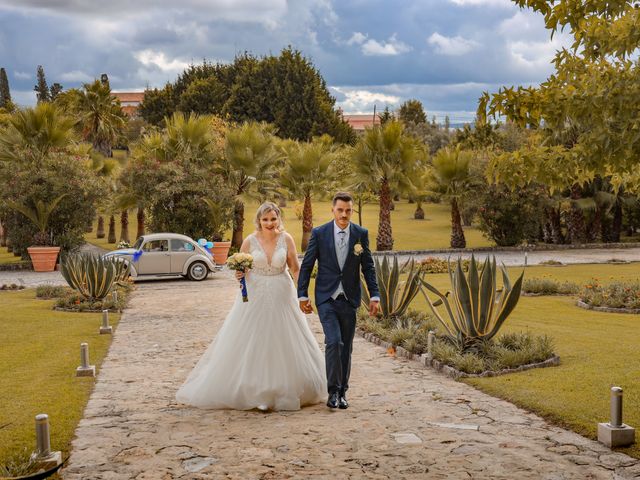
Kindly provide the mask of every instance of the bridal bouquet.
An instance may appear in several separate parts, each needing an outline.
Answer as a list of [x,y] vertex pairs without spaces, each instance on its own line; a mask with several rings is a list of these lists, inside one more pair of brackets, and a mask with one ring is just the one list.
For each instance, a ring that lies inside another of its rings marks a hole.
[[[251,269],[253,264],[253,257],[249,254],[240,252],[233,255],[228,258],[226,263],[229,269],[236,271],[241,271],[243,272],[248,269]],[[241,281],[243,302],[248,302],[248,298],[245,278],[243,277]]]

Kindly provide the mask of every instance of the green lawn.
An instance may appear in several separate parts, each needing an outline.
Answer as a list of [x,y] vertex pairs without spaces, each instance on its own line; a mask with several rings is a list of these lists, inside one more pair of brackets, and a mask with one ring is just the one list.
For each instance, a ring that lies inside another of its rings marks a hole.
[[[492,378],[467,379],[466,382],[490,394],[507,400],[591,438],[596,438],[597,422],[608,421],[609,411],[609,390],[612,385],[620,386],[625,390],[624,407],[624,421],[637,428],[640,424],[640,315],[603,313],[584,310],[575,306],[575,297],[545,297],[523,297],[504,327],[504,331],[528,331],[553,337],[562,364],[558,367],[534,370]],[[561,281],[569,280],[583,285],[596,275],[603,284],[614,280],[637,280],[640,275],[640,265],[635,263],[624,265],[575,265],[564,267],[527,267],[525,278],[546,276]],[[440,288],[449,288],[447,275],[429,275],[426,277]],[[636,444],[624,451],[640,459],[640,446]],[[424,300],[420,295],[413,306],[420,309],[427,308]],[[509,269],[512,280],[521,269]]]
[[0,264],[5,264],[22,262],[21,257],[17,256],[16,255],[15,257],[13,253],[8,252],[6,247],[0,247]]
[[[99,335],[101,313],[70,313],[51,310],[53,300],[36,300],[34,288],[20,291],[0,291],[0,366],[0,463],[25,447],[35,448],[34,417],[40,413],[47,413],[50,419],[52,449],[68,452],[75,428],[81,418],[94,384],[94,379],[89,377],[75,377],[75,371],[80,362],[80,343],[89,342],[91,364],[100,365],[106,354],[111,340],[111,335]],[[120,316],[113,313],[110,318],[112,326],[117,325]]]
[[[403,201],[396,203],[396,209],[392,213],[392,225],[395,242],[394,250],[416,250],[450,248],[450,208],[448,204],[426,204],[422,206],[425,211],[425,220],[416,220],[412,217],[416,206]],[[302,222],[296,218],[295,209],[295,202],[290,201],[283,210],[286,230],[293,236],[299,249],[302,235]],[[368,204],[363,207],[363,224],[369,231],[371,245],[375,250],[379,210],[377,204]],[[314,226],[325,223],[332,219],[331,202],[313,202]],[[468,247],[481,247],[493,245],[491,241],[484,237],[482,233],[475,227],[465,227],[465,233]],[[245,236],[254,231],[253,219],[258,206],[257,202],[246,204],[244,231]],[[87,241],[106,249],[114,249],[117,245],[107,243],[106,238],[96,239],[97,220],[92,232],[86,234]],[[137,221],[134,209],[129,214],[129,231],[132,242],[137,231]],[[116,238],[120,238],[119,214],[116,219]],[[108,226],[108,217],[105,217],[105,232]],[[358,218],[354,215],[353,220],[357,222]],[[231,232],[227,232],[229,238]]]

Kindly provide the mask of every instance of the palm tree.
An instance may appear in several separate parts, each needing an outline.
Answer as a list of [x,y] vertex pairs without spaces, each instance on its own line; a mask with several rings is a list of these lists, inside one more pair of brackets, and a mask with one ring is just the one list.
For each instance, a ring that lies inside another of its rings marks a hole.
[[0,129],[0,160],[20,162],[25,161],[37,161],[43,158],[51,151],[69,147],[73,141],[73,120],[63,114],[63,112],[51,103],[43,102],[32,108],[27,108],[16,112],[9,117],[9,122],[6,128]]
[[412,181],[415,190],[412,192],[411,197],[416,203],[416,209],[414,213],[414,219],[419,220],[424,220],[425,214],[422,205],[432,194],[433,186],[433,175],[430,169],[426,165],[417,171]]
[[447,147],[438,151],[433,159],[433,171],[435,179],[446,196],[450,199],[451,205],[451,222],[452,226],[451,243],[451,248],[466,248],[466,241],[462,227],[459,206],[459,201],[461,197],[469,187],[469,167],[472,156],[471,152],[462,150],[458,147],[454,148]]
[[112,95],[108,83],[102,83],[99,79],[89,84],[84,84],[83,89],[70,91],[59,101],[79,117],[78,125],[84,140],[92,144],[94,149],[106,156],[111,158],[113,145],[122,134],[126,124],[126,117],[117,98]]
[[[94,151],[90,155],[93,170],[95,171],[98,177],[110,187],[108,190],[115,190],[115,186],[111,185],[116,177],[119,165],[118,161],[112,158],[108,158],[99,153]],[[98,214],[98,223],[96,235],[97,238],[105,238],[105,225],[103,214]]]
[[[84,140],[92,144],[95,150],[106,157],[113,157],[112,148],[117,139],[122,136],[126,123],[126,117],[117,98],[111,94],[109,83],[96,80],[92,83],[84,84],[81,90],[73,89],[60,95],[57,103],[70,112],[79,117],[77,124]],[[129,241],[128,228],[128,212],[125,207],[120,213],[121,227],[121,241]],[[114,239],[115,235],[110,232],[109,240]],[[101,216],[98,223],[104,223]],[[110,229],[113,222],[110,218]]]
[[380,207],[378,233],[376,245],[377,251],[393,250],[393,239],[391,223],[391,210],[393,193],[410,191],[412,187],[411,180],[413,174],[419,163],[420,151],[412,138],[404,134],[402,124],[394,120],[389,120],[382,127],[378,126],[367,130],[354,149],[352,157],[356,172],[367,184],[374,185],[378,194]]
[[274,168],[277,158],[277,153],[274,143],[274,137],[272,128],[263,123],[247,122],[228,131],[226,136],[224,148],[224,156],[220,165],[220,172],[223,176],[227,184],[231,186],[235,195],[234,218],[233,227],[232,246],[240,249],[243,239],[244,209],[244,203],[247,198],[256,197],[262,200],[275,188],[274,173]]
[[301,251],[305,251],[308,244],[313,226],[312,201],[312,194],[326,191],[330,183],[329,169],[335,158],[335,150],[331,137],[325,135],[307,143],[300,143],[292,140],[284,143],[282,147],[285,159],[285,166],[280,172],[280,185],[285,191],[297,196],[304,198]]

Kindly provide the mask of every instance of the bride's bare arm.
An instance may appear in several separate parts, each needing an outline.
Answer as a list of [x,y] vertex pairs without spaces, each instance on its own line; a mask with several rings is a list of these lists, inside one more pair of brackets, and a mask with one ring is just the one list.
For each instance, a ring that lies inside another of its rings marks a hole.
[[294,279],[295,284],[297,285],[300,268],[295,243],[291,235],[285,232],[285,237],[287,244],[287,264],[292,275]]

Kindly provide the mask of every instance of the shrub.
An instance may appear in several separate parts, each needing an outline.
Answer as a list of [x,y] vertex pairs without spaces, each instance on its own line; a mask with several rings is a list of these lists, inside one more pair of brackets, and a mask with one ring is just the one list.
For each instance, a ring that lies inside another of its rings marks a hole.
[[580,297],[583,302],[593,306],[600,306],[614,308],[640,309],[640,282],[615,282],[605,285],[600,284],[595,278],[590,283],[586,284],[580,293]]
[[405,341],[413,338],[415,333],[415,329],[411,328],[396,327],[390,331],[388,337],[390,342],[395,346],[402,346]]
[[[435,257],[426,257],[418,262],[420,268],[422,273],[448,273],[449,261]],[[470,260],[466,259],[462,259],[462,267],[464,272],[468,271],[470,263]],[[476,261],[476,267],[481,270],[482,267],[482,263]]]
[[482,373],[486,369],[485,365],[485,361],[479,356],[477,354],[468,352],[469,353],[459,354],[453,358],[452,366],[461,371],[471,374],[475,374]]
[[543,220],[542,215],[542,202],[544,195],[541,189],[537,187],[526,187],[511,191],[508,187],[500,185],[490,185],[479,199],[480,207],[478,212],[480,229],[499,246],[514,246],[526,241],[533,242],[537,241]]
[[66,287],[53,285],[41,285],[36,288],[36,297],[39,298],[46,299],[57,298],[62,297],[66,293],[70,291],[70,289]]
[[578,293],[580,287],[576,284],[566,281],[561,283],[552,279],[540,278],[532,278],[524,281],[523,286],[523,291],[531,294],[554,295],[570,295]]
[[[49,201],[66,193],[49,218],[48,227],[52,245],[60,246],[63,252],[73,251],[83,244],[86,225],[95,215],[97,201],[103,197],[104,188],[83,157],[60,153],[50,155],[40,160],[37,164],[12,162],[3,162],[1,175],[6,178],[0,191],[0,199],[11,199],[18,203],[31,206],[36,205],[38,201]],[[26,248],[33,244],[35,236],[38,232],[38,227],[26,220],[22,214],[5,207],[4,216],[9,237],[15,250],[27,259]]]
[[550,259],[548,260],[547,260],[540,262],[540,265],[559,266],[564,264],[563,263],[559,261],[551,259]]

